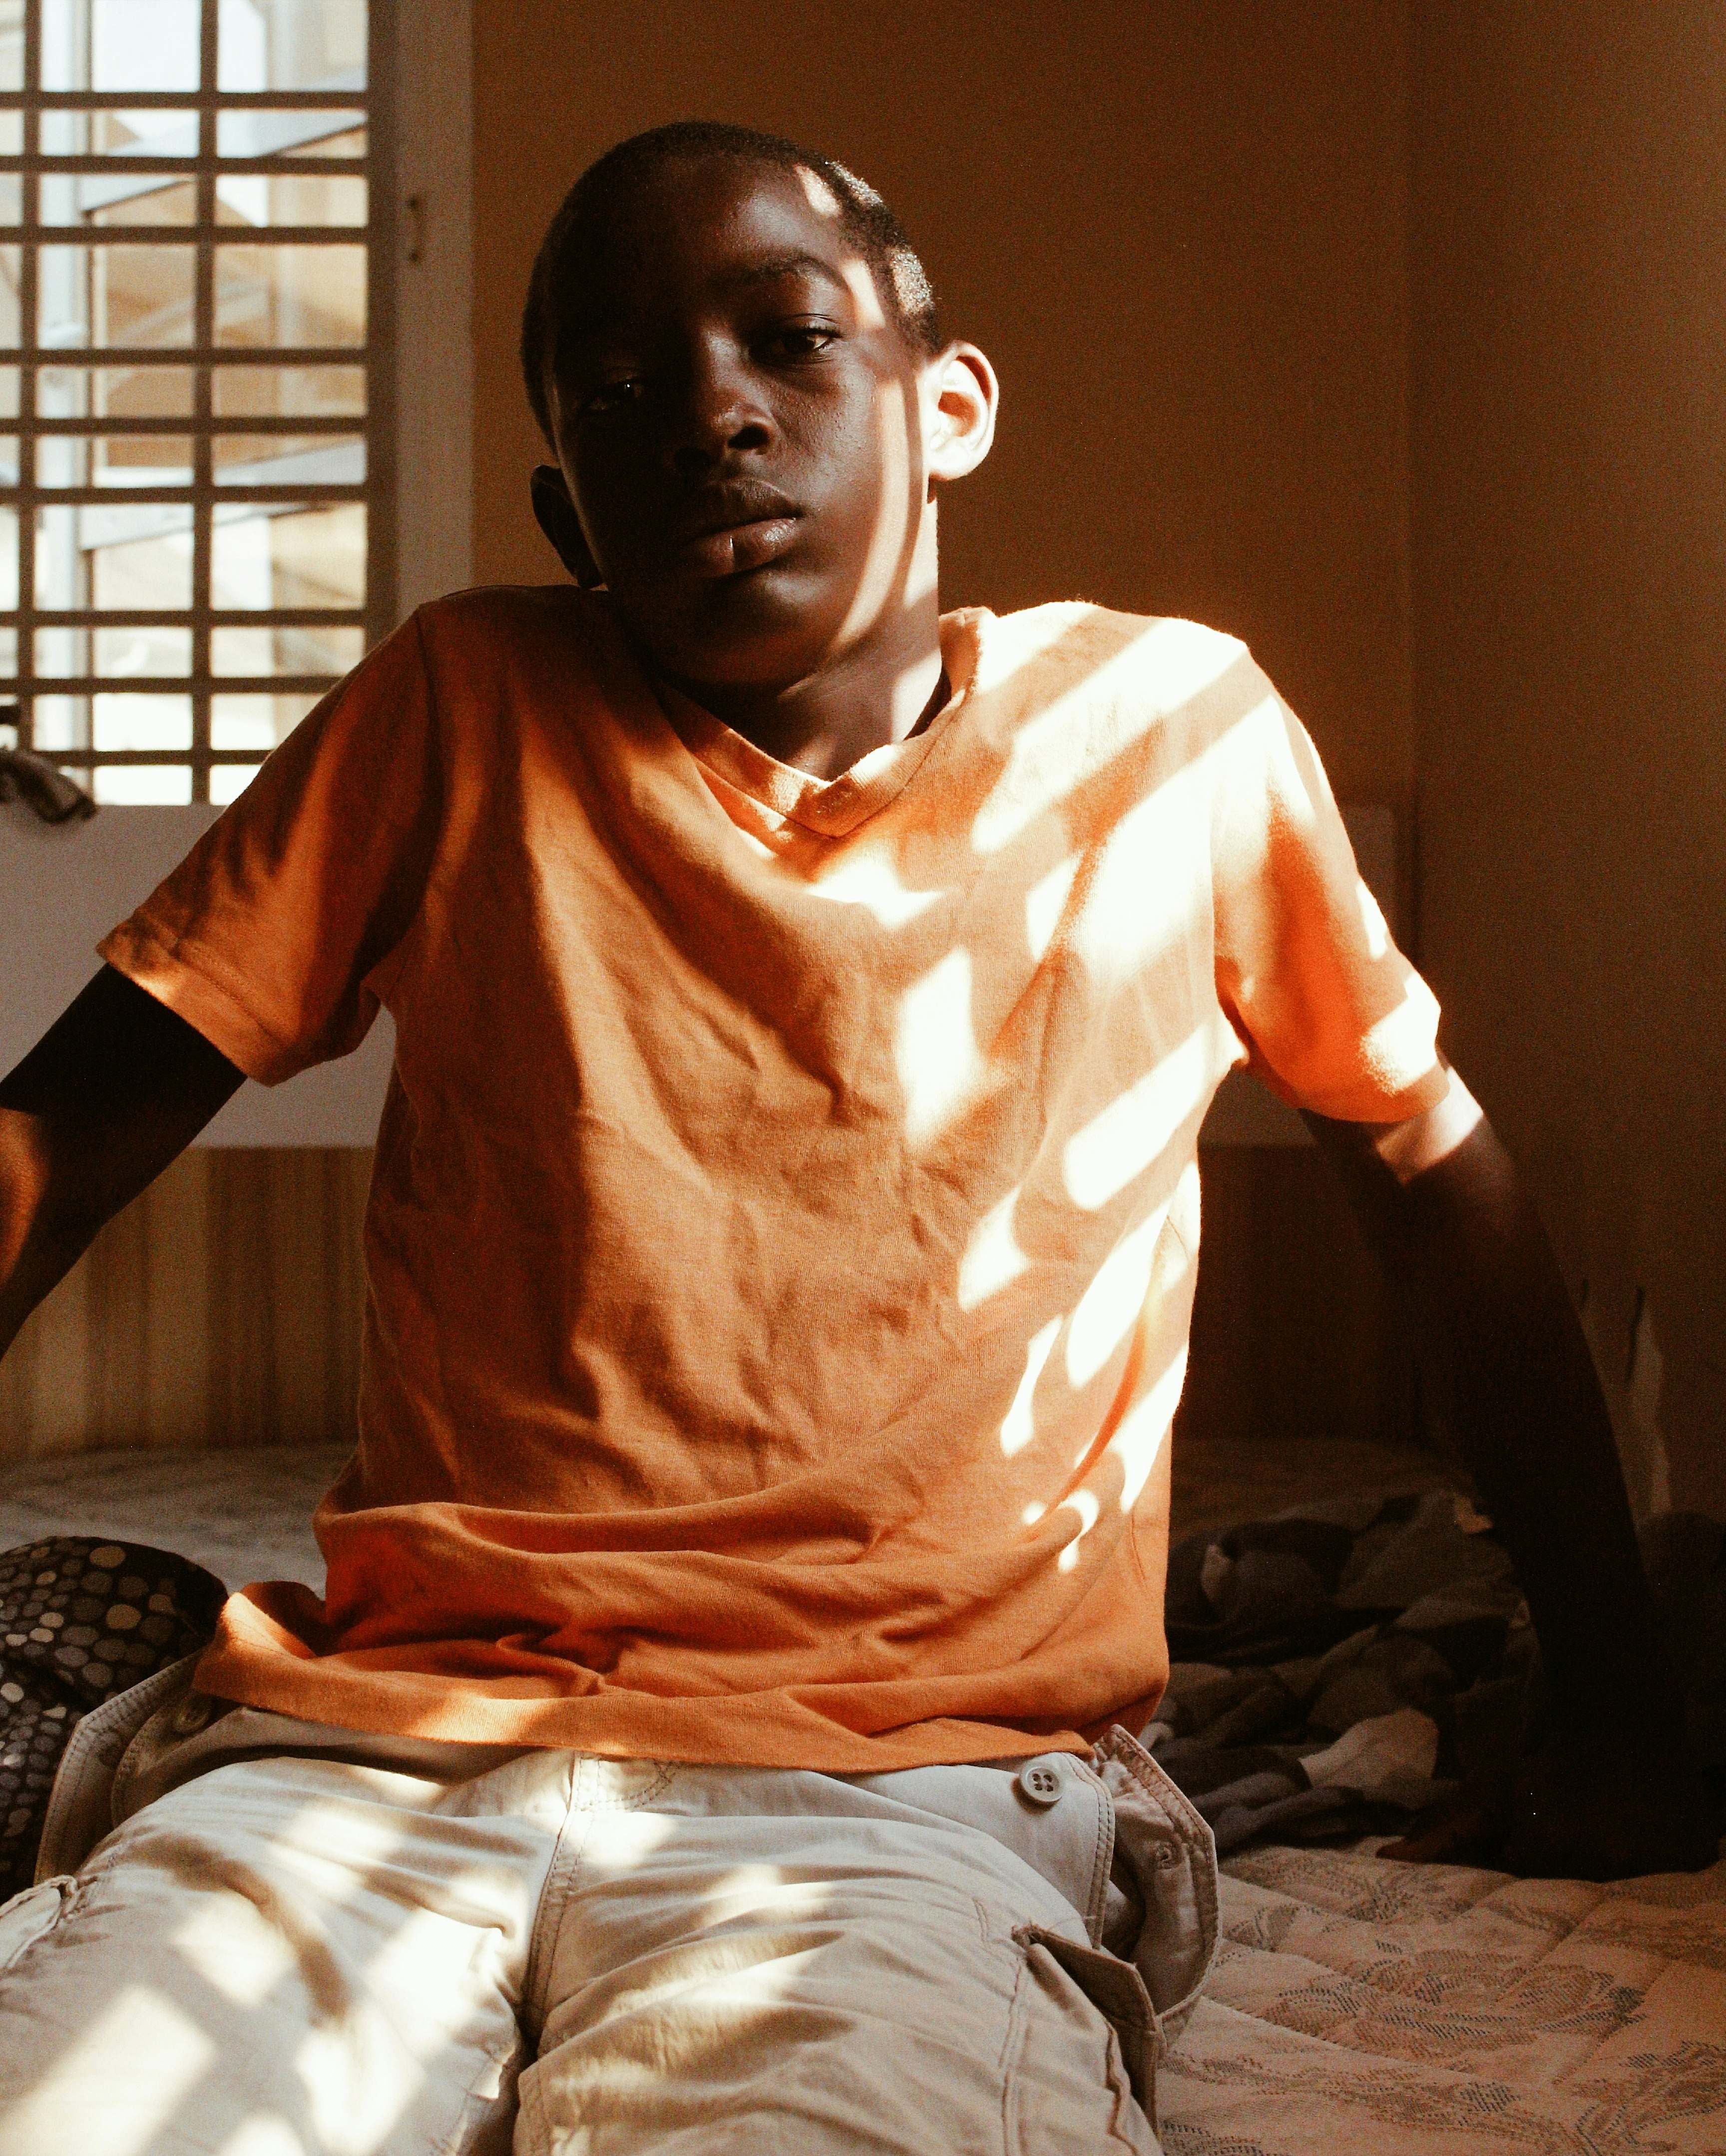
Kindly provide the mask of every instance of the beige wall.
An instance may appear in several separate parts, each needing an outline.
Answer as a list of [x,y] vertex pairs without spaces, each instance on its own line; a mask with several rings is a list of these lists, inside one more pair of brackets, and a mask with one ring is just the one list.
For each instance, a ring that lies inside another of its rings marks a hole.
[[[1726,1512],[1726,1055],[1721,938],[1726,875],[1726,7],[1682,0],[1626,8],[1618,0],[1451,0],[1416,11],[1413,59],[1414,565],[1424,961],[1448,1008],[1450,1045],[1536,1183],[1577,1289],[1586,1279],[1605,1369],[1623,1379],[1639,1288],[1665,1365],[1661,1404],[1676,1499]],[[1651,1404],[1654,1371],[1644,1328],[1641,1374],[1615,1403],[1628,1424]],[[1625,1430],[1634,1479],[1646,1440]]]
[[475,12],[475,576],[542,580],[559,572],[528,517],[525,475],[540,452],[516,375],[515,329],[529,263],[556,201],[583,166],[617,138],[676,117],[727,118],[793,135],[852,164],[894,202],[926,255],[951,326],[985,346],[1004,381],[1003,429],[990,465],[944,506],[944,596],[1004,608],[1079,595],[1133,610],[1184,612],[1245,635],[1317,733],[1341,791],[1359,799],[1401,800],[1412,777],[1405,533],[1403,12],[1398,0],[1241,0],[920,8],[727,0],[699,8],[661,0],[610,10],[542,0],[486,0]]
[[1612,1380],[1625,1378],[1640,1291],[1657,1346],[1614,1399],[1634,1478],[1647,1479],[1655,1359],[1676,1497],[1726,1505],[1723,1308],[1719,911],[1726,747],[1715,713],[1726,629],[1721,389],[1726,188],[1726,11],[1714,0],[1458,0],[1410,9],[1402,0],[1165,0],[1021,8],[643,4],[623,14],[534,0],[487,0],[475,21],[475,573],[485,578],[556,573],[525,511],[525,471],[538,453],[514,377],[513,325],[532,247],[564,184],[610,141],[676,116],[732,117],[803,136],[851,162],[893,198],[923,246],[953,326],[986,345],[1004,375],[1004,429],[990,466],[946,505],[946,595],[1004,607],[1075,593],[1138,609],[1184,611],[1245,634],[1311,723],[1342,793],[1406,805],[1419,786],[1420,952],[1448,1006],[1448,1043],[1533,1175]]

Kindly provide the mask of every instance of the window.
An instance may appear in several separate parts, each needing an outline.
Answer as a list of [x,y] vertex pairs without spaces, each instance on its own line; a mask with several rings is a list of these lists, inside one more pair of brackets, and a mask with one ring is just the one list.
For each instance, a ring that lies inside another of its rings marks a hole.
[[231,800],[268,752],[388,623],[383,535],[376,202],[367,0],[0,0],[0,721],[111,802]]

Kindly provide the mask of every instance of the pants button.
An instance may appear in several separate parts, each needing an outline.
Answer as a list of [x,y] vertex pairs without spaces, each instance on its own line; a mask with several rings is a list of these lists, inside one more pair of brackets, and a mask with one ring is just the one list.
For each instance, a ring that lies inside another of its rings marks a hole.
[[170,1727],[175,1736],[189,1737],[203,1730],[212,1717],[213,1701],[195,1691],[191,1693],[179,1704],[171,1718]]
[[1059,1802],[1062,1794],[1063,1779],[1060,1769],[1048,1759],[1032,1761],[1020,1769],[1016,1778],[1018,1789],[1028,1800],[1040,1808],[1046,1809]]

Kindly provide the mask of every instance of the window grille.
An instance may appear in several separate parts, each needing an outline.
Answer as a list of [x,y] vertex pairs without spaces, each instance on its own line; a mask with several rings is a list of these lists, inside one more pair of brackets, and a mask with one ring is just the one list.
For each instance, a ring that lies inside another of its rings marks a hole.
[[380,29],[365,0],[0,0],[0,723],[111,802],[231,800],[266,754],[388,624],[380,351],[378,120],[369,50]]

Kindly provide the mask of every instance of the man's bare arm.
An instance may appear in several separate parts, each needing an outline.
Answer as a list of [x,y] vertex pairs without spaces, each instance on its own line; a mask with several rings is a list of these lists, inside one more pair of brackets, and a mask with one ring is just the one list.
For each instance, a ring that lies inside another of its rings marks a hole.
[[75,1261],[104,1223],[132,1199],[178,1155],[242,1083],[244,1074],[189,1024],[111,968],[105,967],[14,1070],[0,1083],[0,1355],[32,1311]]
[[[1682,1701],[1661,1645],[1605,1407],[1590,1357],[1545,1232],[1508,1156],[1455,1073],[1446,1098],[1425,1114],[1392,1126],[1351,1125],[1308,1115],[1305,1120],[1340,1175],[1402,1306],[1443,1418],[1515,1563],[1543,1651],[1556,1735],[1504,1794],[1507,1856],[1513,1868],[1612,1876],[1708,1863],[1715,1853],[1713,1827],[1699,1785],[1684,1762]],[[1466,1825],[1407,1854],[1466,1855]]]

